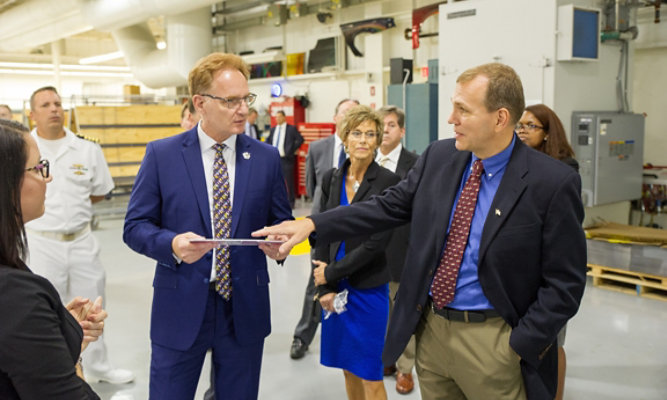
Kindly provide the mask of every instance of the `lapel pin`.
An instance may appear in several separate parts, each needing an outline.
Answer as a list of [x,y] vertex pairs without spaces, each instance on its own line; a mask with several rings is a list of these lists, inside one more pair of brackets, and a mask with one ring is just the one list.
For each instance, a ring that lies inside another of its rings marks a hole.
[[501,216],[501,212],[500,210],[496,208],[495,211],[496,216]]
[[250,153],[248,152],[244,152],[242,155],[244,159],[248,160],[249,158],[250,160]]

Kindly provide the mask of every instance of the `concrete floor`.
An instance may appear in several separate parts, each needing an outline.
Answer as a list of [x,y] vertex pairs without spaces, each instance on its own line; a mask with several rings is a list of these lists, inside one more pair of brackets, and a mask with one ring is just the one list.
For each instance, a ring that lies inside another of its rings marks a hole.
[[[565,398],[595,400],[626,399],[667,399],[667,302],[637,297],[594,287],[589,282],[579,313],[569,322],[565,347],[568,359]],[[133,252],[121,242],[122,219],[101,219],[95,234],[102,245],[102,259],[107,271],[107,309],[109,313],[105,334],[111,360],[116,366],[132,370],[137,378],[133,383],[122,385],[96,383],[92,385],[104,400],[115,398],[142,400],[148,398],[149,363],[150,357],[149,326],[154,261]],[[300,316],[303,295],[309,270],[308,255],[290,256],[282,268],[269,260],[271,283],[272,319],[273,332],[266,340],[260,386],[259,399],[322,400],[337,400],[346,398],[342,371],[319,365],[319,333],[303,359],[296,361],[288,357],[294,327]],[[384,380],[389,399],[420,399],[418,388],[409,395],[398,395],[394,388],[396,379],[390,378]],[[195,399],[201,399],[208,384],[208,360],[201,376]],[[307,214],[307,208],[301,207],[294,215]]]

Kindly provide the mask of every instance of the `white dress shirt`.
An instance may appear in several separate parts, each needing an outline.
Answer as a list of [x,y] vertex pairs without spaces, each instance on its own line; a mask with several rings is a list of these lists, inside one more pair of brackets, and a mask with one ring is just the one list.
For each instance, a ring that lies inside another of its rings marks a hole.
[[286,123],[282,123],[284,124],[276,125],[273,136],[273,141],[272,145],[278,148],[279,152],[281,158],[285,157],[284,145],[285,141],[286,131]]
[[381,166],[395,173],[396,171],[398,162],[402,148],[402,145],[399,143],[389,154],[385,155],[379,150],[378,150],[375,161]]
[[334,151],[332,161],[333,159],[333,168],[338,168],[339,164],[339,158],[341,149],[344,145],[337,132],[335,132],[334,135],[335,144],[334,147]]

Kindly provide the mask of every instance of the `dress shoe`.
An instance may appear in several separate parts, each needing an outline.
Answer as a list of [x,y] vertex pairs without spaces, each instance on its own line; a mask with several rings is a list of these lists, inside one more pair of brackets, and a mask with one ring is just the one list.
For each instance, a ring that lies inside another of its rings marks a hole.
[[398,372],[396,379],[396,391],[400,394],[407,394],[411,392],[414,388],[414,383],[413,378],[411,373],[405,373]]
[[293,359],[299,359],[303,358],[308,348],[308,345],[304,343],[302,339],[298,338],[294,338],[292,344],[290,353],[290,357]]
[[107,382],[113,384],[122,384],[132,382],[135,378],[134,374],[130,371],[125,369],[115,368],[117,369],[111,369],[107,371],[99,373],[93,372],[84,372],[87,380],[92,382],[96,381],[103,382]]
[[392,365],[388,367],[384,367],[383,374],[385,376],[393,376],[397,371],[397,369],[395,365]]

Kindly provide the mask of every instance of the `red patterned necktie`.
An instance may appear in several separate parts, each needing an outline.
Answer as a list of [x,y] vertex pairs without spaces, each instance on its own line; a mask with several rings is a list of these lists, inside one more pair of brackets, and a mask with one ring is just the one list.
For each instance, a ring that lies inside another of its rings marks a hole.
[[482,160],[476,160],[473,164],[471,173],[459,197],[446,243],[445,251],[441,259],[432,284],[431,291],[434,304],[437,309],[443,308],[454,299],[457,277],[467,243],[471,224],[477,201],[480,185],[480,180],[483,169]]
[[[214,150],[216,151],[213,168],[213,203],[214,209],[213,213],[214,229],[215,238],[220,239],[225,238],[229,238],[230,234],[231,218],[231,208],[229,179],[227,167],[223,157],[223,150],[226,145],[218,144],[214,144]],[[228,246],[221,246],[216,249],[216,254],[215,267],[216,271],[215,288],[218,293],[226,300],[230,300],[232,288],[231,281],[230,255]]]

